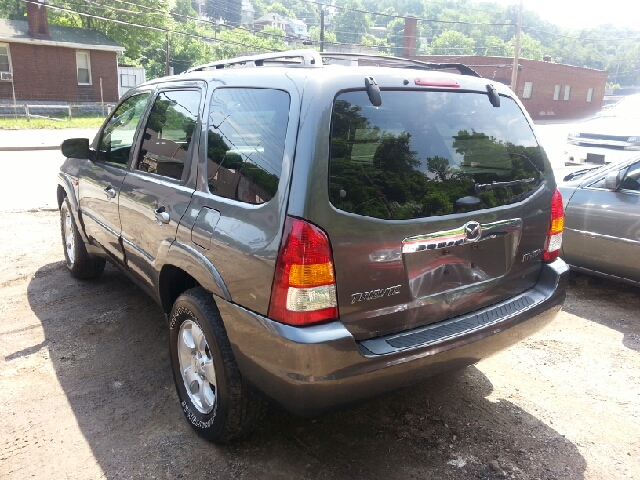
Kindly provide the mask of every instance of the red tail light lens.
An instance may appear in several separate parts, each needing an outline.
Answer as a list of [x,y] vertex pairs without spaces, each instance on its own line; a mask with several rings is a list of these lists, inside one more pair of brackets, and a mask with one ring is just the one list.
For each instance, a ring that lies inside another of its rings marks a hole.
[[546,262],[550,262],[554,260],[559,256],[562,244],[562,235],[564,224],[564,214],[562,197],[557,188],[552,197],[551,208],[551,218],[544,250],[543,259]]
[[327,236],[321,229],[303,220],[287,217],[276,267],[269,310],[269,317],[274,320],[291,325],[302,326],[337,318],[338,314],[334,269],[331,250]]

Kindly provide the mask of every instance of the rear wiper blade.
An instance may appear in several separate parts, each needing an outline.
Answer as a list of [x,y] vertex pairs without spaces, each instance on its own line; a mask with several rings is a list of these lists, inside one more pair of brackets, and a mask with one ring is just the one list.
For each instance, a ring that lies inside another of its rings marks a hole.
[[492,190],[496,188],[513,186],[531,183],[537,182],[535,178],[529,178],[527,179],[522,179],[505,182],[493,182],[489,184],[475,184],[474,189],[477,194],[483,192]]
[[568,181],[583,175],[592,170],[594,170],[594,167],[590,167],[592,168],[587,168],[583,169],[573,172],[570,173],[563,178],[563,181]]

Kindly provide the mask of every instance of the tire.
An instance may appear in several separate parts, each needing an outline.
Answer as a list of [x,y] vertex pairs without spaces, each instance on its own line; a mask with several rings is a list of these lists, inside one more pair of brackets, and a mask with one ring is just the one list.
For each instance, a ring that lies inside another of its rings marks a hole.
[[211,294],[199,286],[186,291],[176,300],[169,318],[169,329],[170,353],[175,384],[183,412],[190,424],[199,435],[214,443],[225,443],[245,436],[253,430],[263,415],[266,405],[264,399],[244,381],[237,366],[223,322]]
[[69,271],[74,278],[83,279],[91,279],[99,277],[102,273],[105,267],[106,261],[104,258],[89,256],[84,242],[78,231],[68,199],[65,198],[60,208],[60,222],[62,241],[66,265]]

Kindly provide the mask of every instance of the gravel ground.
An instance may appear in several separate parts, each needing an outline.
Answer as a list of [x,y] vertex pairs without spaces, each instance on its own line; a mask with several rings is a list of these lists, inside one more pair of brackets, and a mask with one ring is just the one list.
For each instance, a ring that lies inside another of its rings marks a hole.
[[0,269],[0,306],[4,320],[0,326],[0,479],[186,478],[431,479],[579,479],[640,478],[640,289],[584,276],[574,276],[563,313],[543,331],[514,347],[455,374],[440,377],[364,405],[311,420],[301,419],[273,407],[256,432],[245,440],[228,446],[212,446],[195,435],[181,414],[170,371],[167,333],[162,312],[145,294],[111,266],[98,281],[83,282],[72,279],[64,268],[56,211],[5,213],[0,218],[0,241],[3,247]]

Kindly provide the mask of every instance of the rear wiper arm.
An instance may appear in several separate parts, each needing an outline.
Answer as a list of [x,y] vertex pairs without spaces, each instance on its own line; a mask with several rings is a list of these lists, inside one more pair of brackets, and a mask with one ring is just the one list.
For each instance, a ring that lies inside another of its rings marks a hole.
[[506,182],[493,182],[489,184],[475,184],[474,189],[476,194],[483,192],[492,190],[496,188],[503,187],[507,187],[537,182],[535,178],[529,178],[527,179],[522,179]]
[[567,175],[563,178],[563,181],[568,181],[573,179],[579,176],[581,176],[594,169],[596,167],[590,167],[592,168],[587,168],[576,171],[571,173]]

